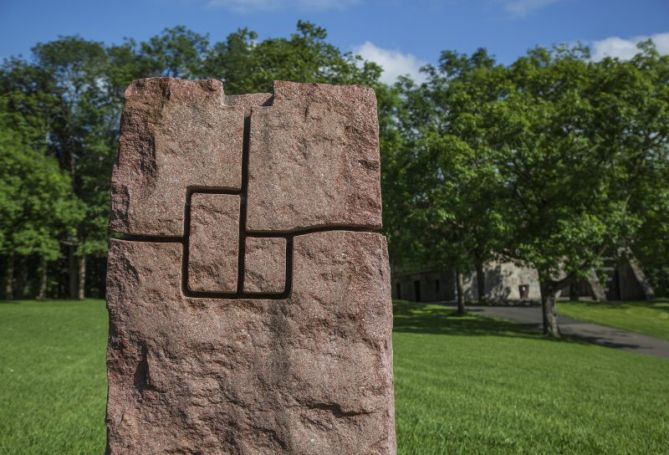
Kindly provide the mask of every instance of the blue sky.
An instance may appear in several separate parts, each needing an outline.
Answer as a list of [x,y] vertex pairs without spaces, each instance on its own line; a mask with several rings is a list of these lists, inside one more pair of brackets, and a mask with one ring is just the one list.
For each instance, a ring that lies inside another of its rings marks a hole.
[[580,41],[593,47],[596,56],[615,55],[626,57],[634,53],[634,43],[644,37],[654,37],[662,53],[669,53],[669,0],[387,0],[119,0],[111,1],[79,0],[0,0],[0,58],[21,54],[28,56],[34,43],[55,39],[60,35],[79,35],[85,38],[112,43],[127,37],[143,40],[170,26],[182,24],[200,33],[208,33],[212,41],[221,40],[232,31],[245,26],[257,31],[261,38],[287,36],[294,31],[298,19],[306,19],[326,28],[330,34],[328,40],[346,51],[353,51],[381,64],[385,68],[384,78],[390,82],[399,74],[414,74],[422,64],[435,62],[443,49],[471,52],[478,47],[485,47],[501,61],[507,64],[533,46]]

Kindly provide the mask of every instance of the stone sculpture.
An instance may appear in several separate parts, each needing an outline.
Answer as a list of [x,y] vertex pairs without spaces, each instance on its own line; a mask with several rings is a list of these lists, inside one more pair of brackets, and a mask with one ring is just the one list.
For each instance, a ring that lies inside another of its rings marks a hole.
[[109,453],[266,454],[395,454],[391,332],[392,320],[386,240],[382,235],[377,114],[374,91],[363,87],[275,82],[274,93],[225,97],[222,82],[155,78],[135,81],[126,92],[118,159],[113,172],[111,229],[122,237],[111,241],[108,269],[107,297],[110,320],[108,355],[109,391],[107,413]]

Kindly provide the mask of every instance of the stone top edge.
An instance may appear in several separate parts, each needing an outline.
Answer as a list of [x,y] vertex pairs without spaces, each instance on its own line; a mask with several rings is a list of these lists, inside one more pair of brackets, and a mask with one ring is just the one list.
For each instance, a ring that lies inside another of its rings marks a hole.
[[191,80],[163,77],[156,77],[152,78],[146,78],[134,80],[125,90],[124,95],[126,102],[130,99],[147,95],[158,95],[169,98],[175,92],[199,90],[205,93],[223,95],[223,83],[219,80],[212,79],[200,80]]
[[319,83],[302,83],[278,80],[273,82],[273,93],[257,93],[225,95],[223,82],[216,79],[191,80],[166,77],[153,77],[134,80],[126,89],[124,95],[126,101],[143,98],[180,98],[191,99],[195,97],[209,97],[220,98],[222,104],[231,106],[246,105],[249,101],[262,106],[268,106],[285,101],[304,101],[317,102],[336,99],[340,102],[345,102],[355,100],[359,102],[372,102],[376,105],[375,91],[371,87],[360,85],[346,85]]
[[360,97],[365,98],[372,97],[375,101],[375,91],[370,87],[359,85],[346,85],[318,83],[301,83],[286,81],[274,81],[273,86],[274,97],[275,101],[302,99],[307,98],[317,102],[320,98],[341,97]]

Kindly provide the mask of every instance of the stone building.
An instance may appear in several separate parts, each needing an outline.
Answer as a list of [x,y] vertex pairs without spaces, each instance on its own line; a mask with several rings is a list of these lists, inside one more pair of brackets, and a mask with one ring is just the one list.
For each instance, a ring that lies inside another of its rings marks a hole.
[[[602,285],[594,275],[590,278],[580,280],[570,288],[563,289],[561,298],[575,297],[596,300],[649,300],[653,298],[653,291],[637,262],[632,260],[616,264],[610,264],[603,269],[608,280]],[[494,261],[484,265],[485,300],[499,303],[506,302],[539,301],[541,297],[537,271],[533,268],[519,266],[511,262]],[[436,267],[423,270],[393,270],[392,281],[392,295],[394,299],[401,299],[426,302],[454,301],[456,297],[455,271],[449,270],[440,270]],[[463,292],[465,301],[479,301],[477,277],[475,272],[463,275]]]
[[602,285],[593,273],[589,279],[582,279],[575,283],[571,289],[567,289],[562,292],[563,296],[592,298],[595,300],[610,301],[652,300],[654,296],[654,291],[637,260],[632,258],[616,264],[612,259],[605,259],[605,265],[602,270],[607,280]]

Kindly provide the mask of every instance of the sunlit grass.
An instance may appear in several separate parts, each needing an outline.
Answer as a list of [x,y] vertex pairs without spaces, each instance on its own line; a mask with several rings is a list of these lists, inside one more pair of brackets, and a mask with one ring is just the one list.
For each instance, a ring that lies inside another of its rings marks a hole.
[[394,339],[398,440],[399,452],[405,454],[500,453],[553,454],[662,454],[669,453],[669,361],[662,359],[569,341],[551,341],[510,323],[473,316],[459,318],[449,309],[438,306],[396,302]]
[[[669,379],[669,361],[570,341],[553,342],[513,324],[474,316],[458,317],[445,307],[396,302],[394,342],[398,444],[400,454],[555,453],[665,453],[669,443],[669,396],[666,392]],[[0,454],[102,454],[105,446],[104,411],[106,392],[104,356],[107,322],[103,301],[0,303]]]
[[567,302],[558,304],[558,312],[574,318],[632,331],[647,335],[669,340],[669,301],[664,300],[653,302]]
[[0,454],[100,454],[104,452],[105,440],[105,428],[104,424],[106,392],[105,352],[107,328],[107,318],[103,300],[82,301],[20,302],[0,303]]

